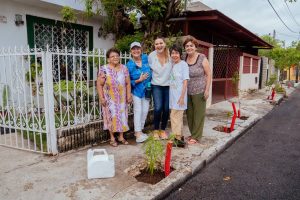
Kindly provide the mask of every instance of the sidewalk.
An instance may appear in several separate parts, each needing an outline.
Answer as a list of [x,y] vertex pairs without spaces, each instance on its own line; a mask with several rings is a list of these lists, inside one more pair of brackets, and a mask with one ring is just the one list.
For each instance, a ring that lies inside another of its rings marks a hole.
[[[162,197],[202,168],[236,140],[249,127],[271,111],[274,106],[269,103],[266,99],[266,90],[260,90],[258,92],[244,96],[241,100],[241,114],[249,117],[246,121],[240,120],[236,120],[235,130],[229,134],[213,130],[214,127],[225,124],[227,112],[232,111],[231,104],[227,101],[222,102],[212,105],[207,111],[203,138],[200,144],[195,145],[191,145],[184,149],[180,148],[173,148],[171,164],[176,169],[166,178],[155,185],[151,185],[139,182],[132,176],[127,173],[128,169],[138,165],[143,162],[143,151],[140,144],[136,145],[134,141],[130,141],[131,145],[127,146],[121,145],[117,148],[104,144],[94,148],[105,148],[109,154],[114,154],[115,158],[116,174],[115,178],[105,179],[97,179],[87,180],[86,157],[87,149],[69,152],[52,157],[21,151],[0,146],[0,199],[12,200],[13,199],[28,199],[32,200],[37,199],[99,199],[156,199]],[[184,133],[189,136],[188,126],[184,126]],[[290,88],[286,90],[288,95],[294,91],[294,88]],[[276,102],[282,99],[282,95],[278,94],[276,97]]]

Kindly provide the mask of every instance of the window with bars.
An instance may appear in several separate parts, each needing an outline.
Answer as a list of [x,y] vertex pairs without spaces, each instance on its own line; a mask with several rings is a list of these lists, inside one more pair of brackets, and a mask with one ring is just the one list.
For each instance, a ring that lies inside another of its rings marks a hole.
[[75,48],[76,50],[80,49],[80,48],[84,50],[93,48],[93,27],[87,26],[71,23],[64,23],[61,21],[53,20],[34,16],[28,15],[26,17],[27,24],[27,28],[28,42],[31,48],[35,47],[45,49],[48,44],[50,48],[56,48],[63,49],[66,47],[69,49]]
[[254,59],[253,57],[252,64],[252,73],[258,73],[258,59]]
[[[93,27],[70,23],[64,23],[60,21],[43,18],[29,15],[26,16],[27,24],[28,43],[31,48],[40,48],[45,50],[48,46],[55,51],[57,49],[63,49],[67,48],[69,50],[73,49],[78,50],[80,49],[84,51],[87,49],[90,50],[93,48]],[[83,73],[82,74],[86,79],[87,75],[87,60],[84,61],[80,60],[80,56],[71,56],[53,56],[53,69],[58,73],[54,73],[54,81],[63,80],[71,80],[73,76],[76,76],[76,66],[80,64],[80,68]],[[92,75],[92,69],[88,69],[90,70],[90,75]]]
[[243,71],[243,73],[247,74],[245,73],[250,73],[251,69],[251,58],[249,57],[244,56]]

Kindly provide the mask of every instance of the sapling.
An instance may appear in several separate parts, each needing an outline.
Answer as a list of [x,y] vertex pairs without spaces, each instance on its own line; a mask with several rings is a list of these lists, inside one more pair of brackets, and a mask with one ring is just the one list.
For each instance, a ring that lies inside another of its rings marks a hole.
[[163,156],[164,148],[164,147],[161,141],[154,138],[154,137],[151,133],[150,135],[143,145],[143,149],[144,149],[147,162],[147,168],[152,176],[154,172],[156,170],[157,170],[161,163],[161,160]]

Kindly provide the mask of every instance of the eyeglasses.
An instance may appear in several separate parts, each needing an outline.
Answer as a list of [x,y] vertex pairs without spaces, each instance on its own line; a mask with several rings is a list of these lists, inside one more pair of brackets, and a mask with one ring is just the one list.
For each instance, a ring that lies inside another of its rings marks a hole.
[[120,58],[120,56],[118,55],[113,55],[115,56],[111,56],[108,58]]

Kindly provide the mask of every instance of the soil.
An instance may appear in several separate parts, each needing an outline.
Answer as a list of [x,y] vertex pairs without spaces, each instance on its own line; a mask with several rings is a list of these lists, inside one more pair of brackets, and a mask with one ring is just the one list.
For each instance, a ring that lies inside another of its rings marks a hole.
[[240,119],[242,120],[246,120],[250,117],[246,116],[241,116]]
[[[224,130],[224,126],[223,126],[220,125],[215,127],[212,129],[220,132],[226,132]],[[231,127],[227,127],[227,132],[225,133],[231,133],[230,128]]]
[[[163,179],[165,178],[165,173],[164,171],[159,169],[154,171],[153,175],[151,175],[147,169],[143,169],[145,170],[142,170],[140,174],[134,177],[138,180],[137,181],[146,183],[154,185],[155,184],[159,182]],[[174,169],[171,167],[170,171],[172,172]]]

